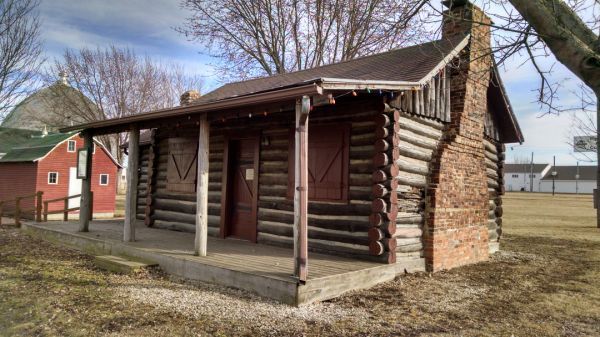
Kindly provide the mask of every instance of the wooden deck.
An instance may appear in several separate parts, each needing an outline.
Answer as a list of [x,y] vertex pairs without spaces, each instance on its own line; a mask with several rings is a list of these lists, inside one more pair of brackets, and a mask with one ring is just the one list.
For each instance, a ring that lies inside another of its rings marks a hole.
[[127,256],[157,263],[167,272],[175,275],[244,289],[294,305],[299,305],[331,298],[349,290],[364,288],[392,279],[399,272],[424,270],[423,260],[419,258],[409,258],[390,265],[310,252],[308,259],[308,279],[305,284],[300,284],[293,277],[293,250],[289,249],[250,243],[245,241],[208,237],[208,255],[204,257],[193,256],[194,234],[158,229],[148,228],[139,222],[136,227],[136,242],[128,243],[122,242],[123,222],[114,220],[99,220],[90,223],[90,232],[84,233],[77,232],[78,223],[74,222],[23,223],[23,230],[45,239],[85,251],[93,255],[107,254]]

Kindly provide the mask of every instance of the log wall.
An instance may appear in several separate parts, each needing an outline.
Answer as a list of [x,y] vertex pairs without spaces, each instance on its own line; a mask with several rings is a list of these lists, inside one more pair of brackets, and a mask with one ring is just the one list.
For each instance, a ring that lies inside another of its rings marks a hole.
[[504,145],[492,139],[486,137],[484,141],[485,151],[486,170],[487,174],[489,198],[489,211],[488,222],[489,240],[491,245],[495,242],[499,242],[502,232],[502,217],[503,213],[502,196],[504,193],[504,169],[505,149]]
[[[374,166],[379,169],[373,173],[373,206],[370,220],[372,227],[369,232],[371,254],[382,256],[392,263],[398,256],[422,256],[423,252],[422,234],[424,221],[425,193],[428,182],[431,161],[442,137],[444,125],[441,121],[405,111],[400,103],[400,109],[388,107],[385,114],[376,119],[377,133],[376,150],[383,152],[375,155],[384,159],[374,158]],[[402,102],[414,95],[411,91],[401,94],[400,101]]]
[[[349,125],[349,161],[348,200],[344,202],[309,201],[308,230],[308,243],[311,250],[374,259],[369,253],[369,217],[371,213],[372,165],[375,143],[375,116],[383,111],[382,99],[378,97],[374,100],[346,104],[340,101],[334,106],[315,108],[311,113],[309,121],[309,138],[311,125],[330,125],[334,127],[344,124]],[[267,138],[268,142],[261,143],[260,151],[257,226],[259,243],[293,247],[293,199],[288,192],[289,186],[288,169],[289,165],[290,133],[293,128],[293,111],[284,111],[264,117],[258,116],[241,121],[216,122],[211,125],[209,158],[210,162],[209,178],[208,229],[209,235],[218,236],[220,223],[221,182],[223,165],[224,133],[261,130],[261,139]],[[195,194],[169,192],[167,188],[168,137],[197,137],[197,130],[192,126],[157,130],[154,146],[144,146],[141,153],[138,210],[138,218],[146,220],[146,225],[174,230],[195,232]],[[151,200],[147,199],[149,154],[153,152],[154,168]]]

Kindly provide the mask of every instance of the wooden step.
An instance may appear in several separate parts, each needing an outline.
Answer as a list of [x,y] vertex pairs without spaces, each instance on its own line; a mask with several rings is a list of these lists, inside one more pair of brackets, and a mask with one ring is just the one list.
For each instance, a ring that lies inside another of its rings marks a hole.
[[95,256],[95,263],[99,268],[107,270],[113,272],[124,274],[133,274],[151,266],[157,265],[138,261],[133,261],[119,256],[109,255],[102,255],[100,256]]

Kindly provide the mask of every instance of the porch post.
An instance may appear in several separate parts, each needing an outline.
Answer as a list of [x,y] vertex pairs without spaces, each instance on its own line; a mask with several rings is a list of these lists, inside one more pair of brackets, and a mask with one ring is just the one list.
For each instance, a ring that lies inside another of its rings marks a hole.
[[123,236],[123,242],[131,242],[135,241],[135,228],[137,208],[138,171],[139,161],[139,144],[140,130],[138,125],[135,124],[131,126],[129,134],[128,151],[127,181],[127,185],[125,205],[125,216]]
[[83,135],[84,143],[84,147],[87,151],[86,164],[86,178],[82,179],[80,207],[79,222],[79,232],[89,232],[89,223],[92,216],[91,193],[92,154],[93,150],[93,135],[89,132],[84,132]]
[[308,118],[310,110],[310,97],[304,96],[296,102],[295,160],[295,179],[294,202],[294,276],[301,282],[305,282],[307,278],[307,257],[308,253],[307,242],[307,224],[308,202]]
[[195,243],[195,249],[194,254],[198,256],[207,256],[207,238],[208,232],[207,228],[208,208],[208,183],[209,161],[209,133],[210,125],[205,114],[200,117],[199,126],[199,140],[197,160],[197,179],[196,202],[196,220]]

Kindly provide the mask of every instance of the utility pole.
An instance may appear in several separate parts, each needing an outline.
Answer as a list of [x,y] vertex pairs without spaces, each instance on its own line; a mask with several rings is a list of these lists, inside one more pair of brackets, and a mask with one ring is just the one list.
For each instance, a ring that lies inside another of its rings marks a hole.
[[575,178],[575,186],[576,194],[578,194],[578,181],[580,176],[579,171],[579,163],[577,160],[577,166]]
[[555,193],[555,178],[557,174],[555,166],[556,166],[555,156],[553,156],[553,170],[551,174],[552,174],[552,194],[554,197]]
[[533,170],[534,165],[533,160],[534,154],[532,151],[531,157],[530,174],[530,192],[533,192],[533,176],[534,168]]

